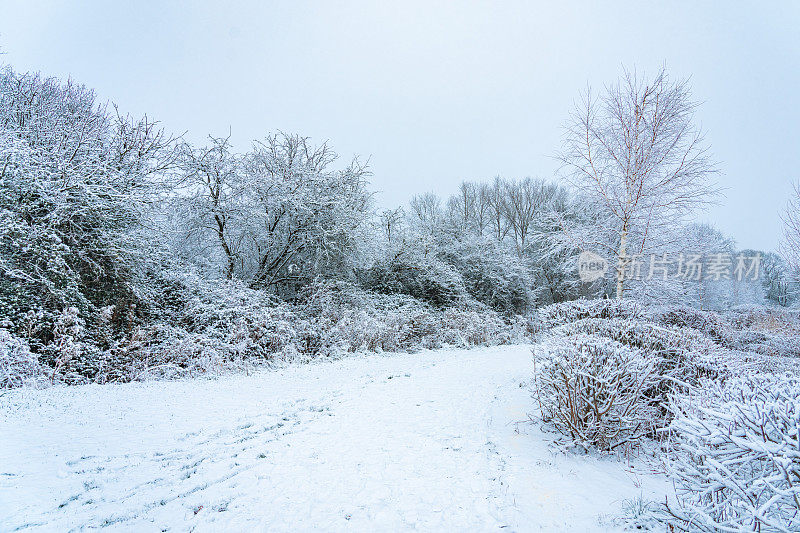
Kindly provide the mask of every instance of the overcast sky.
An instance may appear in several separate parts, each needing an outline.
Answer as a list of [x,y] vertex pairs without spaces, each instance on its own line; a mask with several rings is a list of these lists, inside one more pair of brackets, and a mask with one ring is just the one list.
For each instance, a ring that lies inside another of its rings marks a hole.
[[780,4],[597,2],[562,5],[527,2],[253,2],[249,3],[93,2],[0,1],[0,60],[17,69],[73,78],[95,89],[102,99],[115,101],[126,111],[158,118],[169,130],[199,141],[208,134],[223,135],[231,128],[238,149],[247,150],[250,141],[278,129],[328,141],[346,159],[356,153],[370,158],[380,208],[405,203],[414,194],[427,191],[448,195],[463,180],[490,180],[493,176],[553,178],[564,120],[586,84],[599,88],[615,80],[625,64],[651,74],[663,62],[674,77],[690,77],[696,99],[704,103],[696,114],[722,172],[719,181],[728,190],[721,204],[698,216],[733,236],[741,247],[776,248],[780,232],[779,210],[785,205],[792,182],[800,177],[800,1]]

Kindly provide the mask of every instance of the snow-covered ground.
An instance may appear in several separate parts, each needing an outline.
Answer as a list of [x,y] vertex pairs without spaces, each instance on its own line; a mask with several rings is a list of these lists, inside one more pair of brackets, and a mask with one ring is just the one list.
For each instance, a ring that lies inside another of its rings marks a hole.
[[532,369],[529,346],[515,346],[469,350],[443,350],[413,354],[355,357],[214,380],[159,382],[11,391],[0,397],[0,531],[62,531],[101,528],[130,531],[303,531],[308,530],[359,531],[433,530],[476,531],[586,531],[611,529],[627,498],[663,501],[670,484],[641,463],[567,453],[551,443],[556,437],[528,420],[534,409],[529,386]]

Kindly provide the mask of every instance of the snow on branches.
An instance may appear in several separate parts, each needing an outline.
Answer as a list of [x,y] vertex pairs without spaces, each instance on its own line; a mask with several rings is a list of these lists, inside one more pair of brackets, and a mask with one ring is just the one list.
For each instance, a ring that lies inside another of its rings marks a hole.
[[601,449],[608,450],[641,437],[649,431],[655,413],[645,393],[657,383],[656,361],[641,350],[633,349],[613,340],[593,335],[580,334],[568,337],[553,337],[537,345],[534,352],[536,369],[535,380],[535,393],[545,421],[552,422],[559,431],[571,437],[574,442],[585,447],[595,446]]
[[690,396],[675,398],[672,407],[676,415],[671,427],[678,449],[670,462],[670,473],[677,482],[677,501],[668,505],[672,524],[686,531],[762,531],[787,532],[800,530],[800,389],[800,382],[796,375],[747,375],[731,379],[723,384],[708,382]]

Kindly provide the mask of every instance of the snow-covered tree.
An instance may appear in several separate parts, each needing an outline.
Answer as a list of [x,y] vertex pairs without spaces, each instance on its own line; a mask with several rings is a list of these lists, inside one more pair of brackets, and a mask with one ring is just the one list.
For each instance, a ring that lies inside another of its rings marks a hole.
[[234,152],[228,138],[210,138],[210,145],[202,148],[181,147],[181,164],[175,203],[182,206],[184,239],[195,259],[216,264],[225,278],[242,280],[251,286],[290,297],[318,276],[328,277],[347,276],[355,265],[359,237],[370,216],[370,195],[366,189],[366,179],[370,174],[368,167],[355,159],[342,169],[333,168],[339,157],[325,144],[315,147],[307,137],[278,133],[255,143],[250,151],[241,155]]
[[781,256],[773,252],[746,251],[742,253],[749,255],[761,254],[760,285],[763,292],[763,298],[770,303],[785,307],[791,305],[796,301],[798,294],[798,280],[792,272],[791,267]]
[[243,178],[244,182],[247,237],[243,271],[252,286],[278,290],[291,294],[300,286],[319,276],[330,277],[349,273],[354,265],[359,234],[365,227],[370,214],[370,194],[366,188],[366,179],[370,174],[368,166],[355,159],[342,169],[331,168],[339,157],[325,144],[313,146],[308,138],[297,135],[276,134],[256,143],[253,150],[245,156]]
[[[694,111],[698,105],[692,101],[687,80],[671,81],[663,67],[651,81],[645,81],[635,73],[628,72],[599,99],[589,90],[573,112],[567,125],[565,141],[560,157],[568,177],[580,194],[590,198],[599,210],[593,226],[564,228],[568,239],[577,239],[576,244],[607,257],[614,268],[633,254],[648,254],[661,248],[669,241],[690,211],[705,204],[715,190],[709,181],[716,169],[708,157],[702,134],[694,124]],[[616,296],[621,299],[626,289],[624,276],[617,276]]]
[[8,67],[0,69],[0,238],[0,318],[11,322],[18,331],[31,313],[40,317],[35,320],[41,327],[36,336],[44,342],[52,341],[54,320],[64,310],[75,307],[83,318],[106,306],[127,307],[136,303],[144,274],[152,270],[151,253],[158,243],[142,239],[143,214],[148,210],[158,179],[172,163],[172,141],[150,119],[135,120],[97,103],[93,92],[78,84],[32,74],[18,74]]
[[[181,208],[184,245],[189,245],[189,249],[195,260],[199,257],[214,256],[221,252],[225,279],[232,279],[237,268],[241,268],[241,250],[244,232],[242,225],[243,207],[242,196],[244,192],[241,177],[240,158],[233,152],[229,136],[224,138],[209,137],[210,145],[200,148],[193,148],[187,143],[181,145],[175,203]],[[209,242],[215,243],[209,247]]]
[[[670,294],[664,301],[688,303],[704,309],[720,309],[729,308],[733,302],[734,288],[733,270],[736,252],[734,242],[711,224],[688,224],[682,231],[683,238],[671,252],[671,257],[677,259],[676,269],[683,267],[683,272],[673,272],[670,277],[675,278],[675,283],[662,284],[662,287],[667,286]],[[721,259],[723,261],[730,261],[726,272],[722,272],[718,278],[708,269]],[[696,256],[700,266],[695,275],[687,264]]]
[[793,189],[788,202],[783,213],[782,218],[784,225],[784,237],[782,245],[782,251],[791,271],[797,273],[800,269],[800,182],[794,184]]

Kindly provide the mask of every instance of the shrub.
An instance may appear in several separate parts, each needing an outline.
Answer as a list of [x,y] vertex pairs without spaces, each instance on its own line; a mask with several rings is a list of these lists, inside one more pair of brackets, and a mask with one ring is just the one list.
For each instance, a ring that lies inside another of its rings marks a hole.
[[369,268],[358,272],[359,281],[364,288],[383,294],[403,294],[438,307],[448,306],[469,297],[461,275],[449,265],[435,258],[429,257],[420,258],[399,254],[398,256],[383,262],[377,263]]
[[680,306],[682,307],[671,307],[656,313],[654,317],[655,321],[664,325],[686,328],[690,328],[698,331],[718,342],[723,342],[726,338],[726,332],[727,326],[717,313],[695,309],[690,307]]
[[588,318],[621,318],[636,319],[642,315],[642,309],[636,302],[629,300],[603,299],[592,300],[581,299],[573,301],[552,304],[539,309],[537,313],[537,318],[542,328],[547,329]]
[[50,373],[43,365],[39,364],[35,355],[31,353],[27,342],[15,336],[5,329],[0,329],[0,389],[4,389],[25,386],[40,386],[46,384]]
[[551,333],[558,335],[594,334],[612,339],[634,349],[640,349],[658,358],[658,374],[669,380],[695,384],[702,378],[720,378],[727,374],[724,358],[725,351],[715,343],[701,334],[691,329],[679,327],[661,326],[641,320],[588,318],[554,328]]
[[534,293],[528,288],[533,284],[522,263],[509,256],[506,250],[489,240],[484,239],[466,240],[455,238],[447,243],[440,255],[441,259],[448,264],[461,275],[466,290],[471,297],[497,311],[508,314],[523,313],[533,302]]
[[755,306],[733,310],[726,316],[731,326],[724,343],[731,348],[742,351],[752,352],[762,355],[800,358],[800,318],[797,311],[764,307]]
[[531,331],[527,322],[518,318],[508,318],[477,303],[465,302],[465,307],[440,309],[405,295],[388,295],[373,293],[344,282],[315,283],[293,304],[280,301],[235,282],[210,282],[188,277],[174,281],[171,297],[182,302],[182,308],[166,309],[162,320],[132,328],[128,335],[111,341],[105,350],[82,340],[79,318],[68,310],[60,318],[51,343],[44,348],[40,357],[48,366],[48,374],[63,382],[121,382],[133,380],[219,374],[226,370],[248,369],[258,365],[271,365],[355,352],[414,351],[446,345],[462,347],[494,345],[528,340]]
[[545,422],[552,422],[559,431],[584,447],[595,446],[606,451],[635,439],[649,431],[654,417],[654,410],[644,393],[656,383],[656,360],[641,350],[631,348],[614,340],[593,335],[580,334],[569,337],[553,337],[539,343],[534,350],[535,362],[538,368],[535,377],[535,392]]
[[673,405],[676,415],[671,427],[678,445],[678,452],[670,463],[670,472],[677,484],[677,505],[669,505],[672,525],[685,531],[800,531],[800,424],[800,383],[797,376],[787,375],[744,376],[729,380],[723,385],[711,382],[690,397],[676,398]]

